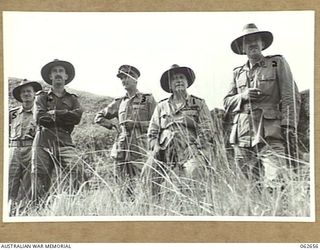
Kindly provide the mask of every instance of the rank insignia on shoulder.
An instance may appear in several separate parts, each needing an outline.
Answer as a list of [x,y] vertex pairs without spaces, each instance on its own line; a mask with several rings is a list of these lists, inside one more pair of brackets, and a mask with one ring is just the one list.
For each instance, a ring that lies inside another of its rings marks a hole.
[[191,99],[190,102],[191,100],[191,105],[195,105],[200,103],[198,102],[201,102],[203,99],[193,95],[190,95]]
[[199,97],[192,95],[190,95],[193,100],[193,102],[198,101],[202,101],[203,99]]
[[10,117],[11,119],[15,119],[17,117],[17,113],[19,109],[19,107],[16,107],[14,108],[9,111]]
[[141,103],[147,102],[146,101],[146,96],[144,95],[142,95]]
[[277,62],[276,61],[272,61],[272,67],[277,67]]

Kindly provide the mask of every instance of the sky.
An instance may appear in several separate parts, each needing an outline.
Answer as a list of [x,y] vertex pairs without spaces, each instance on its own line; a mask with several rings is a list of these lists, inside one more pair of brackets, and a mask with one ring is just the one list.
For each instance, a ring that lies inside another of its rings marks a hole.
[[313,88],[314,76],[314,11],[276,12],[120,12],[77,12],[3,12],[4,52],[4,83],[7,83],[8,77],[25,78],[31,80],[42,80],[40,73],[42,66],[55,59],[65,60],[70,62],[74,65],[76,73],[74,80],[69,84],[71,88],[105,96],[120,97],[125,93],[120,80],[116,75],[119,67],[123,64],[128,64],[137,67],[141,73],[138,84],[138,88],[141,92],[152,93],[158,101],[170,95],[160,88],[160,78],[163,72],[170,68],[172,64],[189,67],[194,70],[196,77],[194,84],[188,89],[189,93],[205,99],[210,109],[217,107],[222,109],[222,101],[228,90],[232,77],[232,69],[243,64],[247,61],[246,55],[238,55],[233,53],[230,47],[231,42],[241,35],[242,27],[248,23],[255,23],[261,31],[265,30],[273,33],[274,39],[273,44],[267,49],[263,51],[264,55],[282,54],[289,64],[300,91]]

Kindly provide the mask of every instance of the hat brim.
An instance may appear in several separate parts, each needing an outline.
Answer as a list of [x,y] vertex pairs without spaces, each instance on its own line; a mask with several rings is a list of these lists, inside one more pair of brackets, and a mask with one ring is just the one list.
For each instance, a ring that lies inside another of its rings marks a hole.
[[271,32],[267,31],[257,31],[259,32],[255,32],[243,35],[232,41],[231,46],[232,51],[237,54],[242,55],[246,54],[243,50],[243,39],[246,37],[258,34],[261,36],[261,40],[263,41],[263,45],[264,45],[262,49],[263,50],[267,49],[272,43],[273,41],[273,36]]
[[187,67],[176,67],[178,68],[173,68],[166,71],[162,74],[160,81],[162,89],[169,93],[173,93],[172,92],[170,89],[169,81],[172,74],[181,73],[185,75],[187,79],[188,83],[187,89],[188,88],[193,84],[195,79],[195,75],[192,69]]
[[119,74],[118,72],[117,77],[121,79],[125,77],[129,77],[135,80],[137,80],[137,78],[129,74],[127,74],[123,72],[120,73]]
[[31,82],[27,82],[24,84],[18,86],[13,89],[12,93],[15,99],[20,102],[23,102],[21,98],[21,89],[26,86],[32,86],[35,92],[37,92],[43,89],[42,88],[42,87],[40,83],[33,81]]
[[64,67],[68,76],[67,80],[65,81],[65,85],[71,82],[73,79],[75,75],[75,71],[74,66],[70,63],[66,61],[65,61],[56,60],[49,63],[42,67],[41,71],[41,75],[44,81],[50,85],[52,85],[52,81],[49,76],[51,72],[51,69],[56,66],[60,66]]

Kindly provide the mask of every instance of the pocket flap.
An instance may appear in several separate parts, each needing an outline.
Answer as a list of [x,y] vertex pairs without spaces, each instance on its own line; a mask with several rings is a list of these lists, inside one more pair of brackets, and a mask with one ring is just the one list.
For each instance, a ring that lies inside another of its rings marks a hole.
[[243,88],[247,86],[247,79],[245,78],[241,78],[237,80],[236,83],[237,88]]
[[264,72],[264,73],[259,75],[258,78],[259,81],[272,81],[276,79],[276,75],[274,71],[267,71],[269,72]]

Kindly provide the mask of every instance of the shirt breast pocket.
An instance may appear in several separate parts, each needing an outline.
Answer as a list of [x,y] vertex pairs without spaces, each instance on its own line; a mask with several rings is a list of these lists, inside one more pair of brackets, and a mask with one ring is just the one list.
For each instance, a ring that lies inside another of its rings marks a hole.
[[72,110],[73,108],[73,103],[71,99],[63,99],[62,104],[62,109],[68,110]]
[[199,122],[199,118],[198,111],[196,109],[192,109],[190,110],[186,110],[182,111],[184,117],[188,119],[186,120],[189,120],[197,123]]
[[160,128],[164,129],[168,127],[170,124],[171,122],[172,124],[172,118],[166,113],[161,113],[160,116]]
[[268,71],[266,72],[262,72],[258,77],[259,88],[260,88],[263,94],[270,95],[272,94],[276,80],[276,75],[274,71]]
[[119,109],[118,120],[119,118],[119,123],[120,123],[126,120],[127,119],[126,115],[126,111],[124,110],[120,111]]
[[247,80],[244,78],[243,77],[239,78],[236,82],[236,85],[238,93],[241,93],[245,91],[247,87]]
[[134,104],[132,105],[133,117],[137,118],[136,119],[136,120],[143,121],[147,121],[149,117],[148,112],[148,107],[146,105],[142,104]]

